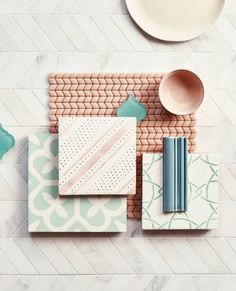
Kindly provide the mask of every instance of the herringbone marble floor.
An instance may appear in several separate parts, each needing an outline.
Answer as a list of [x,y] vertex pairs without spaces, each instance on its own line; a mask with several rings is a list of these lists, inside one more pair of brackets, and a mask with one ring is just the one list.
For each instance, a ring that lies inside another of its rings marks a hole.
[[[144,34],[130,20],[123,0],[1,0],[0,8],[0,122],[15,135],[17,142],[13,151],[6,156],[0,164],[0,290],[68,290],[176,290],[235,290],[236,282],[236,0],[227,0],[223,13],[214,27],[200,38],[184,43],[176,44],[159,42]],[[220,224],[218,230],[206,232],[142,232],[140,222],[135,220],[128,220],[128,233],[120,235],[72,235],[35,235],[31,237],[27,231],[27,136],[31,131],[48,130],[48,116],[47,73],[52,72],[108,71],[148,71],[163,72],[177,68],[187,68],[193,70],[201,76],[206,86],[206,97],[204,103],[198,113],[198,150],[202,152],[217,152],[221,153],[220,204]]]

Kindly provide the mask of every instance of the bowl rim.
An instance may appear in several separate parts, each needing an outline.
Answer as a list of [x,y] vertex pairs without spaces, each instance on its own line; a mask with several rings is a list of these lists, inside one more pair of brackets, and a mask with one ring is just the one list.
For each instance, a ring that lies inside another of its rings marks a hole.
[[[186,69],[177,69],[164,74],[161,80],[159,88],[159,98],[161,103],[166,110],[173,114],[178,115],[185,115],[194,114],[201,105],[204,99],[205,91],[203,83],[201,79],[197,74],[190,70]],[[199,99],[200,101],[198,105],[194,111],[184,112],[179,112],[170,110],[166,105],[164,100],[163,97],[162,91],[164,82],[171,76],[174,74],[182,73],[183,72],[184,72],[191,75],[198,81],[201,91],[199,94]]]

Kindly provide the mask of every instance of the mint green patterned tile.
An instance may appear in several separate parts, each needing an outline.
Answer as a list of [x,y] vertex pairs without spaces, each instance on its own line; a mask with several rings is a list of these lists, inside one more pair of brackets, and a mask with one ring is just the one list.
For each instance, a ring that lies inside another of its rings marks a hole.
[[28,216],[28,230],[31,232],[125,232],[127,220],[126,215],[127,201],[126,197],[100,197],[70,197],[64,198],[58,195],[58,139],[57,135],[53,135],[46,133],[36,133],[29,136],[29,179]]
[[147,230],[162,229],[215,229],[218,225],[218,197],[219,175],[219,156],[216,154],[190,154],[188,162],[188,211],[183,213],[163,213],[163,156],[160,154],[143,154],[143,190],[142,213],[142,228]]

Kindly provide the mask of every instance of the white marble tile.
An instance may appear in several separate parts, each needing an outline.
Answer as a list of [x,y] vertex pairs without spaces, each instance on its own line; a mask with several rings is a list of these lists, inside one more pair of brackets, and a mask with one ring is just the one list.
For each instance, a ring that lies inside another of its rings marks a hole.
[[[2,73],[0,81],[0,88],[4,88],[3,89],[7,88],[11,89],[14,88],[17,82],[22,76],[33,61],[34,60],[33,53],[27,53],[24,58],[23,54],[15,53],[1,53],[0,56],[0,70]],[[28,88],[31,87],[30,85]]]
[[19,277],[18,275],[0,275],[0,283],[2,291],[7,291],[11,290],[14,285]]
[[127,262],[125,258],[122,256],[109,239],[105,238],[99,238],[93,240],[94,243],[98,249],[103,255],[106,259],[110,261],[111,264],[114,269],[115,273],[120,274],[126,274],[126,273],[130,274],[134,273],[134,272],[131,267]]
[[235,276],[229,276],[223,283],[220,288],[222,288],[222,290],[226,291],[230,291],[234,288],[235,288],[236,283],[236,279]]
[[236,238],[234,237],[235,238],[230,238],[226,239],[228,244],[230,245],[232,249],[236,252]]
[[140,51],[153,51],[153,49],[146,38],[132,25],[130,24],[132,23],[130,17],[126,15],[113,15],[112,18],[114,22],[120,29],[135,49],[135,50]]
[[[48,95],[40,94],[38,97],[37,93],[31,90],[23,89],[24,90],[19,89],[14,91],[18,98],[22,103],[27,111],[32,115],[35,122],[36,126],[48,126],[49,119],[48,114]],[[34,124],[30,123],[30,127]]]
[[149,275],[149,276],[140,275],[135,277],[127,284],[127,285],[125,289],[123,290],[133,290],[140,291],[144,290],[149,283],[151,278],[153,277]]
[[39,25],[42,30],[48,37],[52,42],[57,49],[59,51],[63,51],[61,52],[68,51],[76,51],[76,49],[70,40],[61,29],[54,20],[51,16],[41,16],[36,15],[35,17],[34,15],[34,19],[38,25]]
[[227,165],[222,164],[220,170],[221,180],[220,178],[221,184],[222,186],[231,199],[235,201],[236,199],[236,190],[235,192],[236,186],[236,180],[234,176],[233,176],[231,172],[228,168]]
[[0,90],[0,101],[5,107],[14,117],[17,121],[17,123],[21,126],[26,126],[28,125],[33,126],[37,126],[37,123],[34,118],[32,114],[24,105],[20,98],[18,98],[14,91],[10,90]]
[[167,291],[173,290],[180,291],[184,290],[184,288],[188,283],[191,279],[191,277],[189,276],[172,276],[168,281],[163,287],[162,290]]
[[10,113],[2,102],[0,102],[0,106],[1,120],[2,124],[6,126],[16,126],[20,125],[18,123],[12,114]]
[[72,16],[64,15],[55,15],[54,18],[57,23],[67,36],[70,40],[71,42],[78,51],[94,51],[96,50],[93,44],[89,39],[87,36],[76,23]]
[[114,48],[118,51],[134,51],[134,47],[131,44],[129,40],[119,28],[114,22],[114,21],[111,17],[102,15],[96,15],[92,17],[92,18],[99,28],[102,31],[112,44]]
[[96,278],[96,276],[83,276],[79,275],[81,276],[76,277],[66,286],[65,291],[85,290],[87,290],[88,287],[92,285],[92,284]]
[[26,218],[23,222],[18,228],[15,232],[13,236],[13,238],[30,238],[31,236],[31,235],[28,231],[28,219]]
[[22,224],[25,220],[27,216],[27,206],[25,201],[1,201],[0,204],[0,238],[6,238],[13,237],[14,234]]
[[224,201],[220,202],[219,211],[219,218],[220,216],[219,222],[219,226],[217,230],[213,230],[209,232],[206,233],[205,236],[213,237],[217,236],[218,237],[236,237],[236,202],[225,201],[223,202]]
[[222,90],[215,90],[211,89],[209,93],[212,97],[214,101],[220,109],[225,115],[225,116],[229,121],[232,126],[236,126],[236,113],[235,115],[236,109],[236,105],[230,96],[226,91]]
[[15,20],[13,16],[5,15],[1,15],[0,18],[0,27],[11,37],[14,42],[15,45],[19,51],[37,51],[37,49],[30,39],[20,27],[16,21]]
[[98,51],[114,51],[114,47],[112,45],[110,41],[100,30],[92,18],[93,17],[87,16],[73,16],[74,21],[75,21],[80,28],[87,36],[91,42]]
[[202,291],[210,291],[221,290],[222,286],[229,276],[223,275],[218,276],[212,275],[210,276],[208,276],[206,282],[200,289]]
[[225,42],[224,37],[224,35],[220,34],[220,33],[215,26],[213,27],[211,27],[207,33],[203,35],[203,37],[205,41],[210,48],[211,50],[209,51],[222,52],[228,52],[232,51],[232,50],[229,45]]
[[208,43],[206,41],[204,37],[204,35],[201,36],[190,41],[189,40],[189,45],[191,46],[194,51],[209,52],[212,50]]
[[69,276],[39,276],[28,289],[30,291],[42,291],[42,290],[46,291],[50,291],[65,290],[66,288],[70,283],[73,279],[73,277]]
[[59,248],[63,255],[70,263],[76,271],[80,274],[94,274],[96,273],[92,266],[91,265],[85,257],[75,245],[70,238],[63,238],[56,238],[55,237],[54,242],[58,248]]
[[235,51],[236,49],[236,31],[233,27],[230,22],[227,18],[227,17],[222,15],[219,19],[216,24],[216,27],[221,34],[224,38],[225,42],[228,44],[231,49]]
[[145,289],[143,290],[148,291],[163,290],[162,289],[167,283],[170,280],[171,276],[172,275],[157,275],[155,276],[151,279],[149,283],[145,288]]
[[18,14],[25,14],[26,12],[26,10],[29,14],[35,5],[36,3],[36,1],[34,0],[22,0],[15,3],[14,10],[14,15],[15,13]]
[[235,152],[234,150],[236,142],[236,133],[234,127],[220,127],[216,126],[218,127],[198,127],[197,130],[197,149],[196,151],[200,153],[219,153],[220,155],[220,162],[223,163],[235,163]]
[[209,91],[205,92],[205,97],[202,104],[200,108],[197,112],[197,125],[200,126],[221,126],[230,127],[231,125],[230,121],[224,113],[220,106],[219,107],[215,101],[214,91],[208,90]]
[[23,291],[28,290],[33,283],[37,280],[37,277],[35,276],[21,275],[23,276],[19,276],[12,286],[12,290],[19,291]]
[[179,52],[193,52],[194,50],[193,48],[190,44],[190,42],[179,42],[177,43],[171,43],[170,45],[173,49],[174,51]]
[[15,15],[14,17],[15,19],[18,24],[30,39],[38,50],[41,51],[54,51],[57,49],[56,48],[52,41],[47,37],[45,33],[37,23],[31,15]]
[[208,277],[200,275],[194,275],[189,278],[191,279],[187,281],[185,285],[184,283],[183,290],[184,291],[192,291],[199,290],[206,284],[207,280]]
[[4,253],[5,252],[0,249],[0,274],[5,274],[9,275],[10,274],[18,274],[18,271],[14,266],[9,259]]
[[172,273],[172,271],[170,267],[163,257],[162,258],[162,253],[158,251],[156,251],[154,247],[149,240],[137,239],[133,239],[132,242],[134,245],[147,261],[152,267],[153,270],[157,273]]
[[97,247],[91,239],[85,239],[73,238],[72,241],[90,264],[95,272],[101,274],[110,274],[115,273],[115,269],[114,268],[109,261]]
[[29,133],[35,132],[39,130],[39,128],[35,127],[10,127],[6,126],[5,129],[14,136],[15,140],[15,145],[3,158],[2,163],[11,164],[15,164],[13,163],[26,165],[27,164],[28,156],[27,149],[28,137]]
[[230,197],[225,190],[220,184],[219,186],[219,200],[222,201],[230,201],[231,199]]
[[151,45],[154,51],[159,52],[174,52],[175,48],[184,47],[185,50],[187,46],[191,51],[191,49],[188,44],[177,43],[173,45],[163,42],[154,38],[150,36],[146,35],[146,37]]
[[76,274],[76,271],[71,264],[63,255],[52,240],[46,237],[47,238],[34,238],[34,242],[40,250],[47,258],[58,274]]
[[[132,281],[133,280],[133,276],[124,276],[121,275],[117,276],[113,276],[113,277],[107,285],[107,290],[111,290],[115,291],[126,290],[128,289],[127,287]],[[129,289],[129,290],[133,290],[131,289]]]
[[210,269],[207,266],[201,259],[197,254],[192,247],[188,242],[186,239],[172,238],[169,241],[174,248],[180,255],[184,261],[189,267],[193,273],[210,273]]
[[16,166],[9,164],[0,164],[0,170],[1,188],[0,199],[4,201],[25,200],[27,200],[27,186],[28,188],[27,182],[24,178],[23,174],[27,174],[27,171],[26,166],[22,165],[14,165]]
[[180,255],[174,248],[168,239],[151,239],[151,243],[167,263],[172,271],[172,272],[177,273],[191,273],[191,270],[189,266],[185,263],[183,259]]
[[225,3],[223,11],[223,14],[236,14],[236,4],[234,0],[226,0]]
[[34,241],[30,239],[19,238],[14,240],[15,243],[22,252],[28,259],[40,275],[41,274],[47,275],[52,274],[57,274],[56,270],[54,268],[49,262],[48,260],[43,254],[34,242]]
[[104,276],[99,276],[98,278],[98,275],[89,287],[88,285],[87,291],[97,291],[104,290],[111,280],[113,278],[110,276],[106,276],[102,275]]
[[192,238],[194,239],[189,238],[187,240],[201,259],[207,266],[211,271],[213,273],[221,273],[221,274],[225,273],[229,273],[229,271],[222,261],[217,255],[209,244],[203,239],[199,238]]
[[112,242],[129,264],[135,273],[139,274],[140,273],[153,273],[155,272],[151,267],[150,265],[145,259],[140,252],[139,253],[135,247],[134,249],[132,242],[127,239],[114,240],[113,238]]
[[15,44],[14,43],[4,30],[0,27],[0,50],[2,51],[13,52],[18,50]]
[[14,242],[13,240],[3,239],[1,239],[0,242],[0,248],[5,254],[9,259],[19,273],[20,274],[37,274],[37,272],[36,270],[30,262],[25,256],[24,254],[17,246]]
[[[234,64],[235,54],[231,53],[227,54],[207,53],[182,53],[148,52],[139,53],[135,52],[94,53],[64,53],[48,53],[10,53],[2,53],[0,56],[0,69],[4,70],[4,75],[0,82],[0,88],[48,88],[47,76],[49,72],[72,72],[95,71],[109,71],[113,72],[121,71],[128,72],[132,71],[151,72],[164,72],[179,68],[189,69],[195,71],[204,81],[206,89],[213,88],[232,91],[236,89],[236,85],[234,78],[235,65]],[[11,65],[7,66],[8,62]]]
[[222,261],[231,273],[236,273],[236,254],[229,244],[226,242],[228,241],[222,238],[208,238],[207,240],[210,245],[214,250],[219,257],[220,257]]
[[30,10],[27,11],[34,14],[49,14],[54,12],[56,8],[62,1],[60,0],[52,0],[48,1],[48,0],[35,1],[29,0],[32,4],[33,1],[33,4]]

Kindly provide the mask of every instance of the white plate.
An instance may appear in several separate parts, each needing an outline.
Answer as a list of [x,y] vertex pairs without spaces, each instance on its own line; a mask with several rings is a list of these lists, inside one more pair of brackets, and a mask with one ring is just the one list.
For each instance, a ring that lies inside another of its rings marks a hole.
[[195,38],[202,34],[204,32],[212,25],[219,15],[223,7],[225,0],[126,0],[126,5],[131,16],[140,27],[149,34],[159,39],[167,41],[184,41]]

